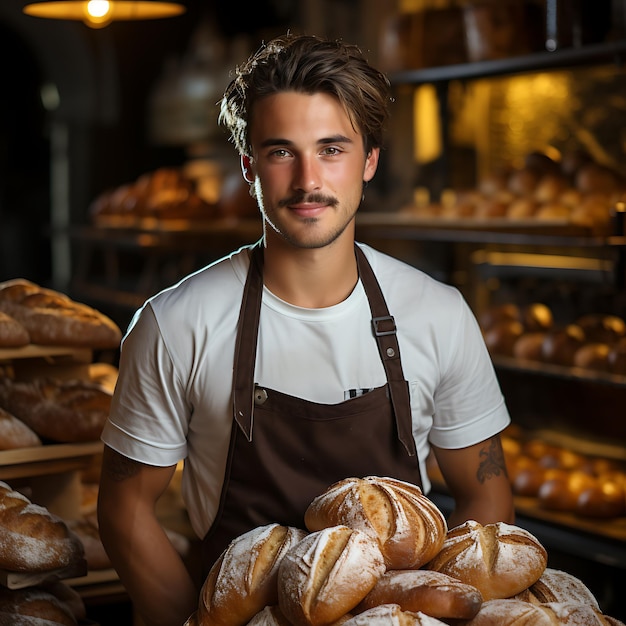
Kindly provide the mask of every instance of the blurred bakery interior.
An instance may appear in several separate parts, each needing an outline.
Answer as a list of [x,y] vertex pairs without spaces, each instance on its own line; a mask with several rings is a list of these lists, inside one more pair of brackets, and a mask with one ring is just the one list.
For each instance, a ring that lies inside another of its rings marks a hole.
[[[357,237],[461,289],[482,329],[514,422],[505,435],[505,452],[520,524],[544,542],[552,563],[581,577],[612,616],[626,620],[626,377],[626,0],[260,0],[233,4],[214,0],[183,0],[183,13],[160,19],[114,21],[103,25],[75,19],[48,19],[23,13],[26,0],[0,2],[0,282],[20,278],[99,311],[123,331],[143,300],[190,272],[261,236],[261,223],[231,143],[216,122],[217,103],[233,68],[263,41],[288,30],[341,38],[358,44],[390,78],[393,88],[392,118],[378,173],[368,188],[357,223]],[[0,450],[0,479],[24,489],[51,509],[73,517],[93,506],[99,450],[97,441],[72,441],[67,458]],[[65,380],[83,372],[112,388],[119,351],[115,342],[44,349],[36,345],[0,349],[0,373],[30,380],[51,369]],[[94,622],[133,611],[105,563],[86,584],[72,578]],[[183,551],[191,540],[175,483],[162,506]],[[444,509],[450,506],[443,481],[433,465],[434,499]]]

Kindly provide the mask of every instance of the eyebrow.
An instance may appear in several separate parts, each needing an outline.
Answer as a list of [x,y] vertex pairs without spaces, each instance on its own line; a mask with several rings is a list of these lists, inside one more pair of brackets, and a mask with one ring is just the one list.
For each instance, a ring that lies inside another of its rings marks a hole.
[[[316,143],[319,145],[324,145],[336,143],[347,143],[352,144],[353,140],[346,136],[339,134],[332,136],[318,139]],[[278,138],[268,138],[261,142],[260,146],[264,148],[266,147],[281,146],[290,146],[295,143],[290,140]]]

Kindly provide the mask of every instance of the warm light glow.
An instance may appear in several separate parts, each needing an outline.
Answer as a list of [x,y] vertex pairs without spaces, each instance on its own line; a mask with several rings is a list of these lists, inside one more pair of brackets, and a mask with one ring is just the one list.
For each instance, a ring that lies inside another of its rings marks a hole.
[[185,13],[185,7],[177,2],[141,0],[53,0],[33,3],[25,6],[23,10],[26,15],[43,18],[84,21],[88,25],[95,28],[100,28],[116,20],[130,20],[153,19],[172,17]]

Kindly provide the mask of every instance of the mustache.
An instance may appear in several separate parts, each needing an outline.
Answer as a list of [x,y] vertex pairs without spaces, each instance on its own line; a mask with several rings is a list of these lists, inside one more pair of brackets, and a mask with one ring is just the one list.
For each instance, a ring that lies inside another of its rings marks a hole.
[[315,193],[308,194],[306,193],[299,193],[283,199],[278,202],[278,207],[283,207],[295,204],[306,203],[321,204],[325,204],[333,207],[337,206],[339,202],[337,198],[331,196],[327,196],[323,194]]

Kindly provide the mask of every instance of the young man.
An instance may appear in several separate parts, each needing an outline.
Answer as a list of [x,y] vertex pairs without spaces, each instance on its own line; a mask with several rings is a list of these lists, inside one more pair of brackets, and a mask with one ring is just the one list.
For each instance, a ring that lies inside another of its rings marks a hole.
[[148,625],[180,625],[196,606],[199,581],[192,581],[154,515],[154,504],[169,482],[178,461],[185,458],[183,493],[193,528],[203,540],[206,571],[231,539],[252,528],[272,522],[303,527],[303,514],[311,500],[333,482],[351,476],[386,475],[429,487],[424,462],[431,447],[457,504],[449,525],[472,519],[485,523],[513,520],[512,499],[498,433],[510,422],[478,325],[458,291],[399,261],[354,242],[355,218],[366,184],[376,173],[390,95],[387,79],[367,63],[356,47],[307,36],[285,36],[263,46],[238,72],[223,98],[221,120],[228,126],[241,157],[243,174],[256,198],[264,221],[264,238],[199,271],[150,300],[135,317],[122,345],[119,379],[108,424],[103,433],[105,448],[99,506],[101,536],[119,575]]

